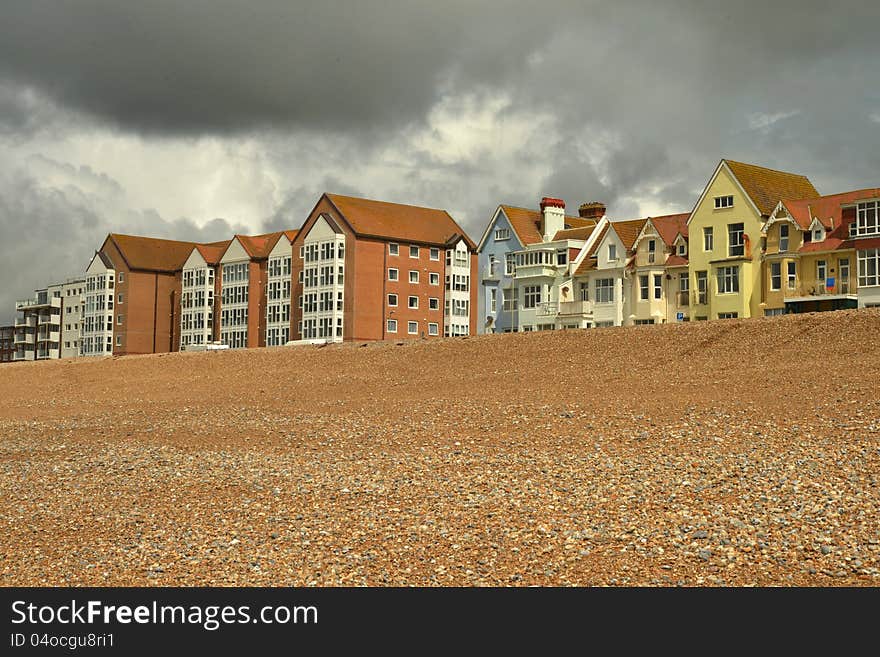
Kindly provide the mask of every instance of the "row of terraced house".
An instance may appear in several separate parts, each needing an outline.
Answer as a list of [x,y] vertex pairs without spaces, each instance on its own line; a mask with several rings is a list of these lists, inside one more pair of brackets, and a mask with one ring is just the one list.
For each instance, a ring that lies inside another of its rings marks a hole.
[[474,243],[446,211],[324,193],[300,228],[204,244],[116,234],[108,235],[87,266],[83,276],[37,290],[34,297],[16,303],[20,315],[12,327],[0,327],[0,360],[33,360],[79,356],[140,354],[194,349],[268,347],[302,343],[379,340],[630,325],[760,316],[880,305],[880,189],[862,189],[822,197],[805,176],[722,159],[691,211],[641,219],[610,220],[602,202],[583,203],[574,217],[566,214],[564,200],[545,196],[536,210],[501,204],[492,215],[478,243]]
[[508,332],[680,322],[699,320],[755,317],[880,305],[880,188],[860,189],[822,197],[805,176],[722,159],[690,212],[614,222],[604,216],[604,205],[594,202],[581,205],[577,216],[567,216],[563,200],[545,197],[537,211],[500,204],[478,243],[481,332]]

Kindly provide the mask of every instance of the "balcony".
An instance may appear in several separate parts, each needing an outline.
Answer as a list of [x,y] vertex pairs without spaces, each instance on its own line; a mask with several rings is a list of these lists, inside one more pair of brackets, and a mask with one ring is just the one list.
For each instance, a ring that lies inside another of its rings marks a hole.
[[15,335],[13,340],[14,344],[18,344],[33,345],[35,342],[35,337],[33,333],[17,332]]
[[536,316],[540,317],[555,316],[558,314],[558,304],[554,302],[545,302],[535,305]]
[[557,271],[555,266],[548,264],[538,264],[534,265],[517,265],[516,272],[516,279],[520,279],[538,277],[544,277],[553,278],[557,276]]
[[13,361],[31,361],[35,360],[35,352],[32,350],[17,350],[13,355]]
[[56,308],[60,309],[62,300],[60,297],[42,298],[38,297],[29,299],[21,300],[16,301],[16,310],[34,309],[43,308]]
[[32,314],[28,314],[23,318],[16,318],[14,326],[17,328],[35,328],[37,325],[37,320],[36,316]]
[[39,331],[37,338],[37,342],[45,342],[56,343],[60,342],[60,332],[56,331]]
[[497,263],[493,266],[489,266],[483,269],[482,281],[487,282],[496,282],[500,280],[501,276],[501,266]]
[[681,307],[688,307],[690,304],[690,293],[687,291],[678,291],[675,295],[677,305]]
[[[791,286],[786,286],[783,291],[783,295],[785,299],[801,299],[813,297],[851,296],[855,297],[855,291],[854,287],[849,280],[844,281],[840,281],[836,279],[813,279],[798,281]],[[829,281],[833,281],[834,285],[830,286],[826,285]]]
[[39,325],[60,325],[60,314],[40,314],[38,320]]
[[696,293],[695,294],[695,305],[704,305],[708,304],[708,291],[701,291]]
[[559,305],[559,315],[568,316],[580,316],[587,315],[592,313],[591,304],[589,301],[578,300],[580,301],[573,301],[561,302]]

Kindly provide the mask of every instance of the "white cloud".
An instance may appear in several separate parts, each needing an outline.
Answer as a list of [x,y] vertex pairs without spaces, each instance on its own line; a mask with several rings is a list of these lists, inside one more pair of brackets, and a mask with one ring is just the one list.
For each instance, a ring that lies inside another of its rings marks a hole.
[[872,122],[879,123],[880,123],[880,112],[874,112],[870,114],[869,113],[869,118]]
[[801,113],[801,110],[794,110],[790,111],[780,112],[769,114],[760,112],[752,113],[747,116],[749,128],[753,130],[768,131],[772,126],[780,121],[793,117]]

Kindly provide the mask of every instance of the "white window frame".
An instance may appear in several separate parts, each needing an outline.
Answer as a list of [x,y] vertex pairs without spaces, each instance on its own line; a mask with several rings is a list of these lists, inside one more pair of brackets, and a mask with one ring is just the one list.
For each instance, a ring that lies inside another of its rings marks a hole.
[[432,285],[439,286],[440,282],[440,278],[439,273],[433,272],[429,272],[429,284]]
[[864,249],[858,251],[857,263],[858,287],[872,287],[880,285],[880,248],[874,249]]
[[[781,290],[782,276],[781,262],[770,262],[770,291],[777,291]],[[778,280],[774,286],[774,279]],[[775,274],[774,271],[774,266],[775,268]]]
[[388,268],[388,281],[399,281],[399,270],[396,268]]
[[388,245],[389,251],[389,255],[392,256],[398,256],[399,254],[399,244],[394,242],[390,242]]
[[437,297],[429,297],[429,310],[439,310],[440,308],[439,302],[439,298]]
[[649,299],[650,287],[650,280],[649,275],[645,274],[641,274],[639,277],[639,301],[646,301]]
[[726,195],[724,196],[714,197],[714,209],[725,209],[733,207],[734,199],[733,195]]
[[[741,257],[745,255],[745,237],[744,222],[735,222],[727,225],[728,245],[728,257]],[[737,230],[733,229],[738,226],[742,227]]]
[[[790,236],[790,228],[788,223],[781,223],[779,229],[779,241],[778,252],[786,252],[789,250]],[[785,229],[785,233],[783,236],[783,229]]]
[[440,251],[438,247],[429,247],[429,259],[433,261],[440,261]]
[[499,228],[494,230],[494,241],[504,241],[510,239],[510,228]]
[[408,309],[419,309],[419,297],[415,295],[408,295]]
[[409,270],[409,283],[414,284],[418,284],[419,282],[419,271],[417,270]]
[[386,333],[397,333],[397,327],[398,323],[396,319],[386,319]]
[[739,281],[739,267],[736,265],[719,267],[716,271],[716,279],[717,293],[720,295],[725,295],[738,294],[740,290]]
[[608,261],[615,261],[618,259],[617,256],[616,247],[617,245],[613,243],[608,243]]
[[604,303],[614,303],[615,291],[615,287],[614,278],[603,278],[601,279],[596,279],[594,288],[595,290],[595,303],[599,304]]
[[[397,293],[388,293],[387,296],[387,305],[390,307],[397,307],[399,299]],[[393,298],[393,304],[392,301],[392,296]]]
[[787,289],[792,290],[796,289],[797,277],[797,266],[795,261],[788,261],[786,269],[786,273]]
[[542,286],[540,285],[523,286],[523,309],[535,309],[542,301]]
[[410,319],[407,323],[407,335],[418,335],[418,322]]
[[714,227],[710,226],[705,226],[707,227],[703,227],[703,252],[710,252],[714,250]]
[[[409,248],[409,257],[412,259],[419,259],[419,247],[416,245],[410,245]],[[415,252],[415,255],[413,255],[413,252]]]
[[435,322],[428,322],[428,334],[431,336],[439,336],[439,324]]

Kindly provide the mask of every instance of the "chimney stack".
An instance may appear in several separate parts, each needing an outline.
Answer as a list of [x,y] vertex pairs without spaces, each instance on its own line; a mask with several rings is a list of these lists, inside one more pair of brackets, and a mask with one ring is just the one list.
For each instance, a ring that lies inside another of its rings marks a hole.
[[606,211],[606,207],[604,203],[594,201],[583,203],[579,208],[579,217],[587,219],[592,219],[597,221],[605,215]]
[[565,202],[561,199],[549,197],[543,197],[540,204],[542,215],[542,224],[541,229],[543,241],[547,242],[551,241],[557,232],[564,229],[565,225]]

